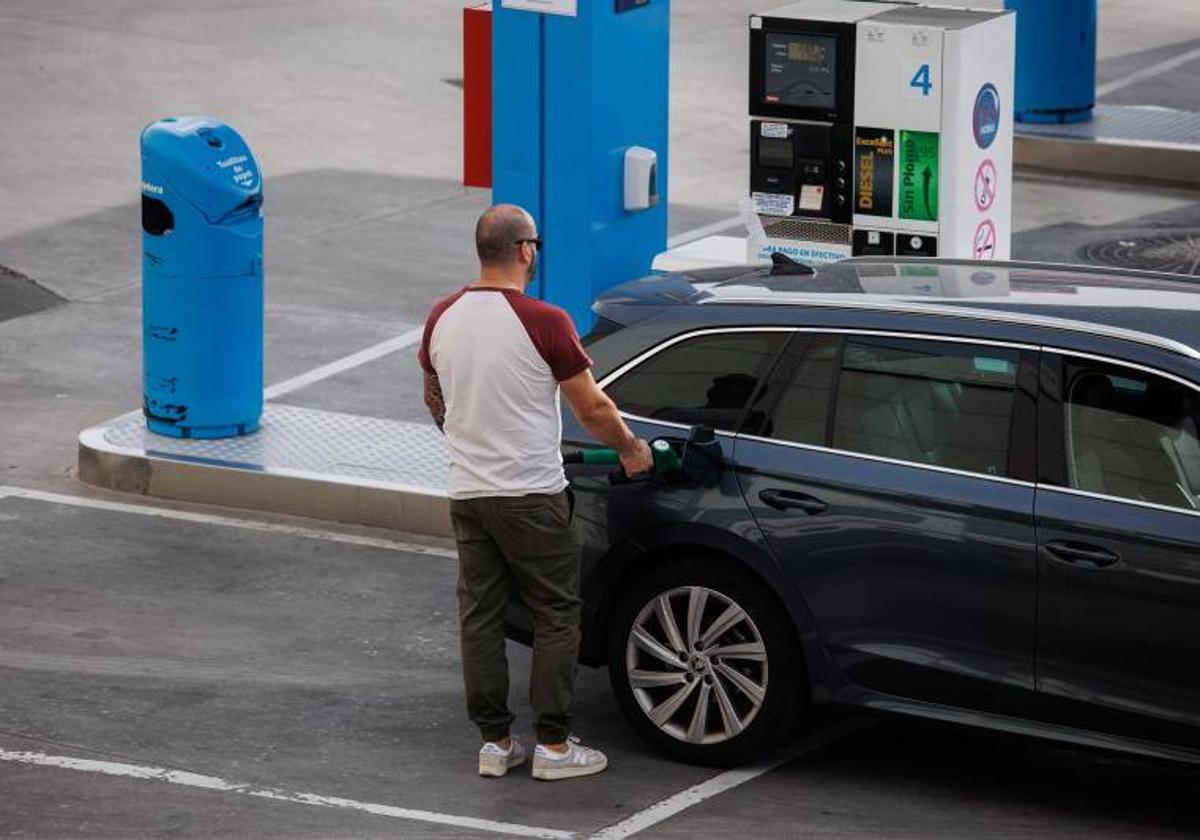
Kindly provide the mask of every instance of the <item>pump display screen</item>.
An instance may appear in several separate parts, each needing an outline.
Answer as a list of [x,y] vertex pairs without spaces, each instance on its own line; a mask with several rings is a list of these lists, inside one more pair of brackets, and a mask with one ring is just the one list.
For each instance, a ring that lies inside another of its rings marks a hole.
[[836,36],[766,32],[765,37],[765,70],[764,101],[768,104],[777,104],[796,107],[832,110],[836,108],[837,92],[837,41]]
[[764,137],[759,140],[759,162],[762,166],[775,168],[792,169],[794,164],[794,156],[793,143],[790,138],[785,139],[769,138]]

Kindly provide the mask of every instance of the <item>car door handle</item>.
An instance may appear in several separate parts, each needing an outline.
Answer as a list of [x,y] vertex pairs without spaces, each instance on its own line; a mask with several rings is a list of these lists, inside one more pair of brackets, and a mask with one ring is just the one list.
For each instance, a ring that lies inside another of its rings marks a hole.
[[819,514],[828,509],[827,503],[807,494],[775,489],[764,489],[759,494],[760,501],[777,510],[799,509],[811,515]]
[[1092,568],[1103,568],[1112,566],[1120,562],[1120,555],[1109,550],[1090,545],[1061,541],[1052,541],[1046,544],[1047,551],[1057,559],[1070,564]]

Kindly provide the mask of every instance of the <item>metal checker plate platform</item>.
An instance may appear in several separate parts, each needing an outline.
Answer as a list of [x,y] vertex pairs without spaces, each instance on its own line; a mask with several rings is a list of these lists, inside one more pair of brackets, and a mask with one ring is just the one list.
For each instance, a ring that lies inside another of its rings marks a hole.
[[1148,106],[1097,105],[1094,110],[1094,118],[1088,122],[1063,124],[1039,124],[1021,123],[1016,126],[1016,135],[1080,141],[1161,144],[1179,147],[1189,147],[1200,150],[1200,113]]
[[86,433],[93,441],[102,436],[102,450],[227,468],[336,481],[444,496],[446,481],[446,451],[442,434],[432,425],[337,413],[276,404],[266,404],[259,431],[248,436],[218,440],[189,440],[158,436],[147,429],[140,413],[131,414]]

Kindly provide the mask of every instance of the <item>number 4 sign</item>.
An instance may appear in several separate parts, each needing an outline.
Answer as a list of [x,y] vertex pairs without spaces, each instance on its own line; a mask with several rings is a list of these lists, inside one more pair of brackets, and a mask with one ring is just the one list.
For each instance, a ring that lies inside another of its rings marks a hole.
[[929,96],[933,87],[930,64],[927,63],[922,65],[916,72],[910,81],[909,86],[920,91],[922,96],[927,97]]

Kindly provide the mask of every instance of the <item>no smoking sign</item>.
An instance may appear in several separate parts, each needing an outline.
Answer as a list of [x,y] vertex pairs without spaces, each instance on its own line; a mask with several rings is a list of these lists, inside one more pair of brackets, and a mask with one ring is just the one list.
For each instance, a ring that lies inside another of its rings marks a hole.
[[973,255],[976,260],[989,260],[995,257],[997,232],[994,223],[990,220],[986,220],[977,227],[973,243]]

